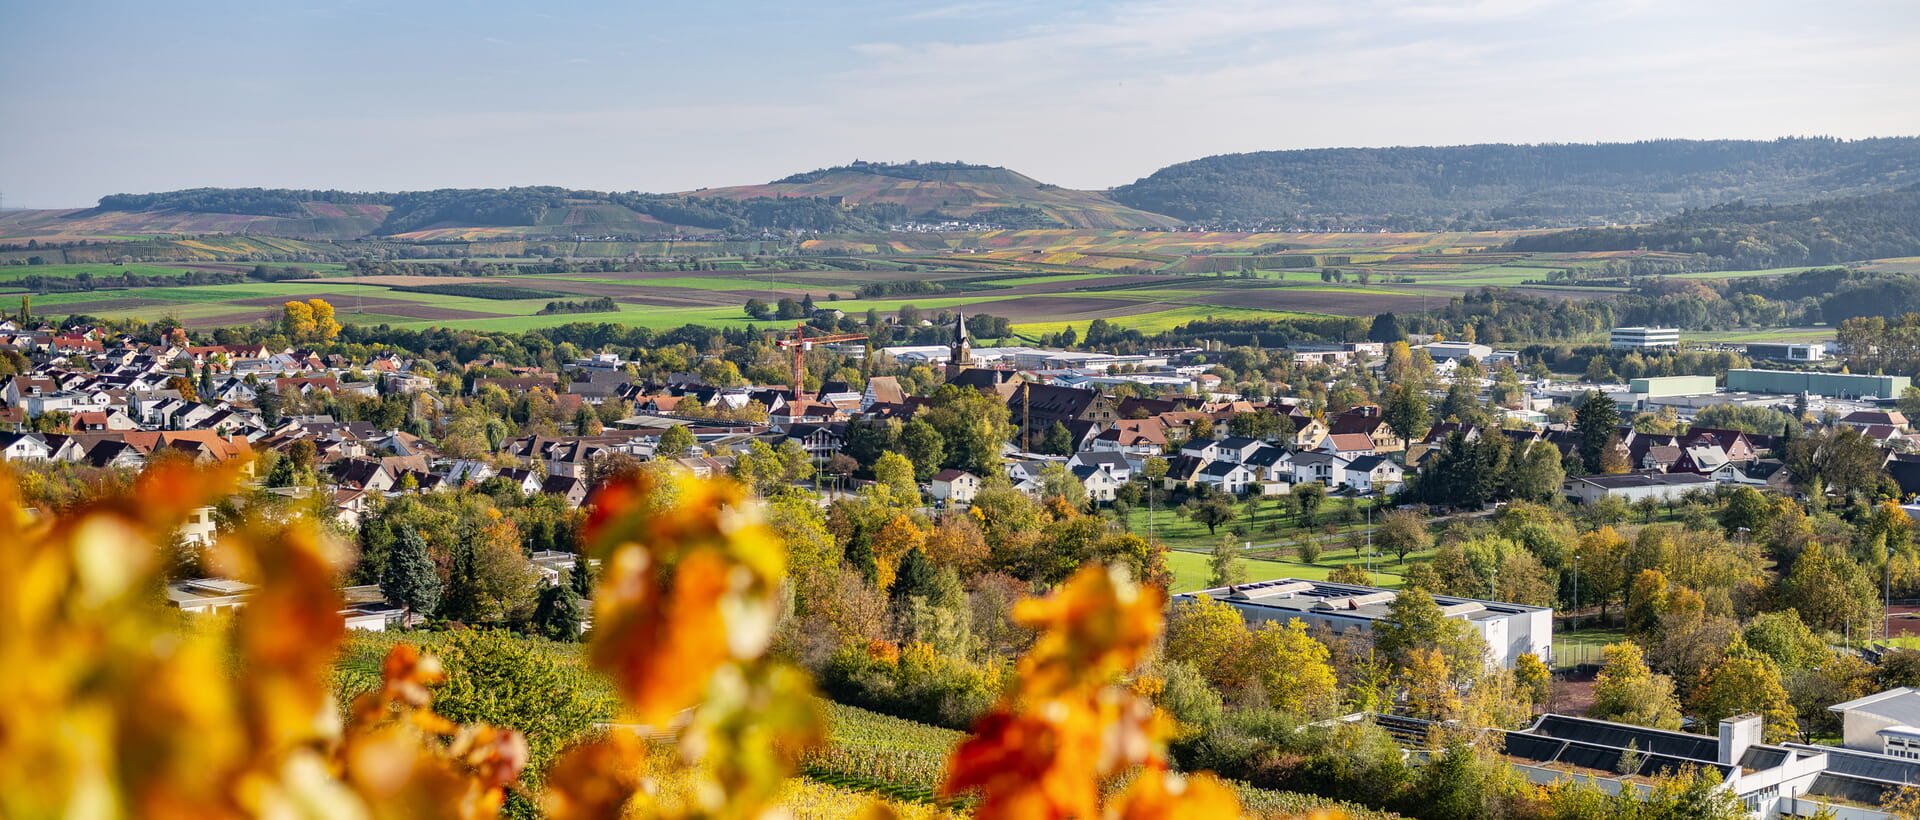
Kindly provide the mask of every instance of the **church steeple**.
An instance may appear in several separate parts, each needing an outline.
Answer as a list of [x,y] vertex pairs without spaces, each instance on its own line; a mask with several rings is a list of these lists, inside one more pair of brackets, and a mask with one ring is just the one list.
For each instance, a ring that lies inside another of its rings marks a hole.
[[956,311],[950,347],[950,354],[947,366],[947,375],[950,380],[971,365],[970,340],[963,313]]

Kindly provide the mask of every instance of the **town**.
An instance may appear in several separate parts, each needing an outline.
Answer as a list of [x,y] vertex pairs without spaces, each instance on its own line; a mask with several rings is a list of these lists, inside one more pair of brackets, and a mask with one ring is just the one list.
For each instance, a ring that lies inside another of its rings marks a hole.
[[[358,544],[358,562],[342,577],[340,618],[356,631],[414,630],[442,623],[506,624],[566,642],[592,630],[592,567],[573,543],[603,484],[640,471],[738,480],[775,502],[783,536],[823,540],[837,558],[797,567],[793,649],[842,702],[962,728],[985,693],[930,702],[910,690],[960,686],[991,650],[992,604],[1068,578],[1081,561],[1114,559],[1175,592],[1167,653],[1217,705],[1259,701],[1337,732],[1370,726],[1415,756],[1438,755],[1463,724],[1505,733],[1498,761],[1539,784],[1597,771],[1602,788],[1629,795],[1686,764],[1757,817],[1814,807],[1870,818],[1920,774],[1904,723],[1870,733],[1853,725],[1899,713],[1912,689],[1867,692],[1873,682],[1920,684],[1920,666],[1891,644],[1894,600],[1920,593],[1910,508],[1894,504],[1920,491],[1920,466],[1903,412],[1919,394],[1906,378],[1804,369],[1831,352],[1818,345],[1748,345],[1738,354],[1795,368],[1592,381],[1553,375],[1520,354],[1466,341],[1372,333],[1368,341],[1300,343],[1275,351],[1207,345],[1122,352],[975,343],[966,314],[945,311],[916,320],[946,343],[872,346],[869,328],[833,309],[748,344],[650,349],[438,339],[421,348],[346,343],[328,303],[289,302],[278,326],[245,334],[45,323],[22,312],[0,324],[11,374],[0,381],[0,457],[20,472],[27,500],[57,509],[165,464],[240,468],[243,491],[193,511],[168,538],[168,604],[201,615],[244,610],[256,587],[218,574],[209,554],[225,531],[264,518],[310,515]],[[931,647],[946,666],[929,680],[874,689],[872,659],[845,654],[876,640]],[[1672,356],[1685,342],[1677,329],[1629,327],[1611,331],[1611,355]],[[1272,656],[1234,673],[1221,632],[1194,646],[1189,631],[1238,631]],[[1807,526],[1823,507],[1860,518],[1870,551]],[[1337,784],[1282,780],[1280,784],[1376,806],[1402,799]],[[848,624],[845,609],[887,611],[890,595],[902,621]],[[1273,367],[1342,391],[1290,391]],[[958,634],[931,613],[944,607],[973,612]],[[1797,554],[1793,569],[1764,591],[1767,564]],[[1825,657],[1819,633],[1865,649]],[[1823,730],[1845,738],[1844,749],[1805,743]],[[1735,646],[1698,646],[1717,630],[1733,630]],[[1718,741],[1675,731],[1719,724]],[[789,377],[756,384],[744,372]]]

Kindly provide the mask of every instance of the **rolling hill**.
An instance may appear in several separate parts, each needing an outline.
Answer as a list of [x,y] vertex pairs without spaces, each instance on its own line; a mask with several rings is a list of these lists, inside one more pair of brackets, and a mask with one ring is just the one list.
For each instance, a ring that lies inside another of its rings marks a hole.
[[257,235],[313,240],[384,238],[419,242],[515,238],[613,237],[639,239],[718,234],[739,235],[767,231],[872,232],[906,221],[956,219],[1022,228],[1063,227],[1098,229],[1177,226],[1177,220],[1124,207],[1100,194],[1051,186],[1007,169],[949,163],[885,165],[861,164],[800,174],[765,185],[710,189],[680,194],[613,193],[544,187],[365,193],[325,190],[203,188],[159,193],[106,195],[94,209],[0,211],[0,241],[55,243],[206,234]]
[[1396,230],[1455,230],[1582,226],[1650,222],[1692,208],[1703,208],[1737,200],[1777,204],[1877,193],[1920,181],[1920,138],[1903,137],[1848,141],[1820,138],[1743,141],[1662,140],[1633,143],[1319,149],[1222,155],[1176,164],[1110,192],[1114,199],[1129,206],[1204,224],[1232,222],[1323,228],[1363,227]]
[[1747,269],[1834,264],[1873,259],[1920,256],[1920,184],[1896,191],[1794,204],[1764,205],[1735,202],[1686,212],[1640,227],[1580,229],[1516,238],[1509,247],[1521,252],[1574,252],[1646,250],[1693,254],[1706,257],[1704,266],[1721,269]]
[[852,205],[890,204],[904,207],[909,218],[924,220],[965,220],[1025,227],[1115,228],[1176,226],[1180,220],[1123,206],[1099,193],[1068,189],[1046,184],[1006,168],[958,163],[899,163],[859,163],[798,174],[763,185],[706,189],[689,193],[693,197],[744,200],[758,198],[809,197],[826,198]]

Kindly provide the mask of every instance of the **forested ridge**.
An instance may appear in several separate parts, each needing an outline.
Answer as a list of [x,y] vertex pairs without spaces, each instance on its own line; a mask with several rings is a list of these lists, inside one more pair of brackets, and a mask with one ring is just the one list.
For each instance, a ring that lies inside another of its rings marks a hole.
[[1737,141],[1662,140],[1614,144],[1477,145],[1446,147],[1338,148],[1220,155],[1173,165],[1110,192],[1122,204],[1199,223],[1265,223],[1309,228],[1370,227],[1405,230],[1447,230],[1567,226],[1643,222],[1736,200],[1783,203],[1875,193],[1920,181],[1920,138],[1901,137],[1847,141],[1825,138]]
[[674,225],[730,234],[766,230],[869,231],[906,219],[906,208],[882,202],[845,208],[820,197],[754,198],[741,200],[632,192],[614,193],[536,186],[499,189],[447,189],[394,193],[245,188],[206,188],[147,194],[116,194],[102,197],[93,212],[147,212],[171,210],[299,218],[309,215],[311,205],[369,205],[389,208],[375,235],[390,235],[446,227],[512,227],[557,224],[578,207],[600,218],[580,223],[582,231],[601,231],[607,224],[625,228],[652,219],[664,230]]
[[1515,239],[1513,250],[1550,252],[1636,250],[1670,251],[1705,255],[1711,269],[1755,269],[1801,265],[1818,265],[1920,254],[1920,184],[1895,191],[1787,205],[1759,205],[1737,202],[1687,212],[1644,227],[1582,229]]

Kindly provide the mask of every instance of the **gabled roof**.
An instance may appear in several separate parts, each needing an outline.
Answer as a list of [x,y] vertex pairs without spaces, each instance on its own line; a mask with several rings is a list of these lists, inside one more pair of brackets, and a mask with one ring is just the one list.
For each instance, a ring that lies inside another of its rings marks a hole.
[[1350,434],[1341,434],[1329,435],[1327,441],[1335,450],[1342,452],[1349,452],[1374,449],[1375,445],[1371,438],[1364,434],[1352,433]]
[[1247,465],[1257,467],[1270,467],[1289,460],[1291,454],[1286,449],[1269,445],[1261,447],[1245,457],[1242,461]]
[[937,482],[945,482],[949,483],[973,474],[966,471],[955,468],[947,468],[938,472],[933,475],[931,480]]
[[1218,461],[1214,461],[1206,464],[1200,471],[1199,475],[1218,478],[1224,478],[1236,472],[1246,472],[1246,466],[1237,463]]
[[1204,467],[1209,462],[1196,456],[1182,455],[1170,461],[1165,478],[1177,481],[1185,481],[1192,480]]
[[1356,457],[1349,464],[1347,469],[1354,471],[1370,473],[1384,464],[1394,465],[1390,458],[1378,455]]

